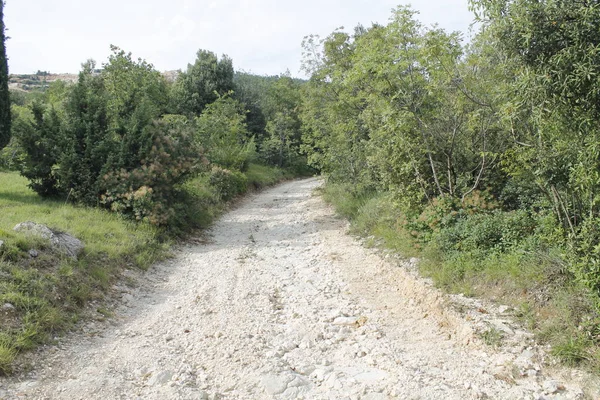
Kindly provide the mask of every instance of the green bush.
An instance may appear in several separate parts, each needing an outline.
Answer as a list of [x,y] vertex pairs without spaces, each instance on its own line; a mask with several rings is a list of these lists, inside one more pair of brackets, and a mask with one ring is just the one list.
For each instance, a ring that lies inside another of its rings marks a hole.
[[206,155],[210,162],[225,168],[246,171],[249,165],[256,157],[256,147],[253,138],[249,138],[245,114],[239,103],[235,100],[226,96],[218,98],[214,103],[208,105],[199,117],[195,119],[198,141],[206,150]]
[[214,165],[211,171],[209,180],[210,184],[215,190],[220,199],[224,201],[229,201],[238,195],[247,192],[247,178],[242,172],[228,170]]
[[489,254],[503,252],[522,244],[525,239],[534,233],[536,224],[534,219],[527,212],[522,210],[505,212],[500,210],[496,210],[488,214],[476,214],[457,219],[455,223],[437,231],[432,237],[435,246],[444,253],[451,255],[457,252]]
[[195,151],[191,132],[179,129],[163,121],[156,121],[146,129],[146,137],[153,140],[153,144],[141,162],[141,166],[130,170],[121,169],[117,172],[110,172],[103,176],[100,185],[101,192],[104,192],[100,201],[114,211],[133,216],[138,220],[144,220],[156,225],[168,225],[177,215],[178,196],[181,192],[178,185],[182,184],[186,179],[198,169],[198,160],[201,156]]

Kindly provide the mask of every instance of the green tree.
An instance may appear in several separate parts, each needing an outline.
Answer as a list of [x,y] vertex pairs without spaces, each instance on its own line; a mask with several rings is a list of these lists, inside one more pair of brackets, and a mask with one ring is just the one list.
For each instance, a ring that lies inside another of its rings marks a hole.
[[248,168],[249,163],[255,156],[255,148],[254,139],[249,134],[246,123],[246,114],[239,102],[227,95],[220,97],[206,107],[200,116],[195,119],[199,144],[205,149],[206,155],[210,162],[225,168],[231,168],[244,171]]
[[8,87],[8,68],[5,43],[6,41],[4,20],[3,19],[3,14],[4,2],[0,0],[0,150],[7,145],[10,139],[11,133],[11,110],[10,95]]
[[264,108],[267,119],[266,129],[267,135],[261,144],[261,157],[268,163],[282,167],[288,167],[304,161],[298,160],[299,154],[299,147],[301,140],[301,126],[300,115],[301,99],[300,84],[291,77],[288,73],[280,77],[270,86]]
[[188,64],[187,70],[179,75],[173,87],[172,99],[174,109],[177,113],[192,116],[196,116],[200,115],[206,106],[216,100],[219,95],[223,95],[233,90],[234,86],[233,79],[234,73],[232,61],[229,57],[225,55],[219,60],[216,54],[212,52],[204,50],[199,50],[194,64]]
[[[167,86],[163,77],[149,64],[142,60],[133,61],[132,55],[112,46],[113,53],[100,74],[96,74],[93,60],[84,64],[77,83],[70,89],[63,91],[68,94],[66,100],[48,104],[34,103],[31,107],[31,116],[19,118],[17,137],[26,153],[22,172],[31,182],[31,187],[42,195],[61,195],[78,202],[94,206],[102,205],[116,211],[160,225],[167,224],[175,217],[180,184],[202,164],[202,156],[199,147],[195,145],[193,131],[189,125],[180,123],[177,118],[163,118],[167,107]],[[62,92],[58,86],[55,94]]]

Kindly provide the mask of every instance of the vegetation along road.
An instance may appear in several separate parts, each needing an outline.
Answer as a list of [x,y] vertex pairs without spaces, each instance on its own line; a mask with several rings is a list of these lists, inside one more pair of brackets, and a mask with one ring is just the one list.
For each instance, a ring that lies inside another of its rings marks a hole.
[[[88,322],[81,332],[68,337],[60,346],[42,351],[41,360],[29,374],[0,380],[0,398],[45,399],[399,399],[576,399],[593,392],[592,381],[573,371],[546,369],[543,350],[534,345],[529,334],[509,321],[510,309],[442,294],[413,273],[416,260],[402,261],[365,247],[346,233],[347,226],[314,192],[321,183],[316,178],[288,182],[244,200],[241,205],[221,218],[205,238],[183,247],[175,258],[152,268],[135,289],[124,285],[114,287],[122,292],[122,301],[111,323]],[[495,347],[490,332],[503,331],[507,339],[501,347]]]

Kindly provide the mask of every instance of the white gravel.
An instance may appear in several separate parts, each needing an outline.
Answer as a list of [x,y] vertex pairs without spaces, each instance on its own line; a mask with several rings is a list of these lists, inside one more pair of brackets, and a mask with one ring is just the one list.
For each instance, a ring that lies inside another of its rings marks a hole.
[[[598,390],[578,371],[546,371],[541,364],[542,353],[529,336],[503,317],[506,307],[483,306],[468,299],[446,297],[409,271],[417,260],[403,261],[380,255],[378,251],[364,248],[359,242],[346,234],[347,226],[313,192],[320,181],[311,179],[287,183],[244,200],[238,208],[225,215],[211,230],[208,242],[185,246],[173,260],[156,266],[143,276],[137,289],[121,286],[122,302],[111,324],[94,322],[56,346],[41,353],[32,373],[0,380],[0,398],[39,399],[396,399],[584,399],[583,390]],[[476,334],[485,326],[492,326],[508,335],[507,345],[497,349],[483,345]],[[456,311],[457,303],[464,311]]]

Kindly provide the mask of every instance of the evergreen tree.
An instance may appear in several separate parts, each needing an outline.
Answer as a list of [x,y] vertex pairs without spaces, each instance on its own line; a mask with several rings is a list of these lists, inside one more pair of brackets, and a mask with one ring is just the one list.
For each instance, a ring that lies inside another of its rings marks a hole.
[[3,18],[3,12],[4,2],[0,0],[0,149],[4,148],[8,143],[10,138],[11,116],[8,83],[8,69],[5,45],[5,28]]

